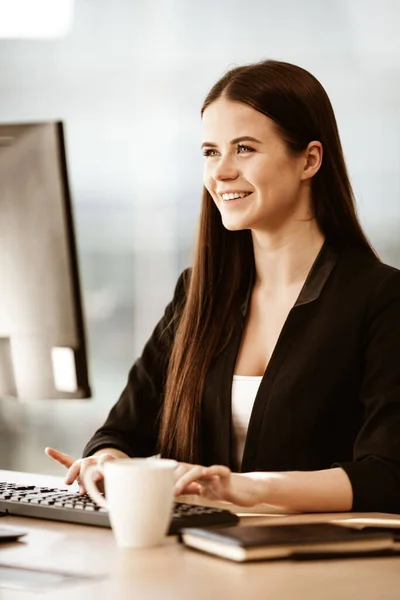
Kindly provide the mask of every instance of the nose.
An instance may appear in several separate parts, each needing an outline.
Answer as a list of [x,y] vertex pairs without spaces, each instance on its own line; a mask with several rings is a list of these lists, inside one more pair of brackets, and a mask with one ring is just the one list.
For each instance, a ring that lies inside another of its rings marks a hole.
[[233,180],[237,178],[239,174],[239,171],[235,162],[228,154],[224,157],[220,157],[220,159],[214,163],[213,169],[212,176],[216,181]]

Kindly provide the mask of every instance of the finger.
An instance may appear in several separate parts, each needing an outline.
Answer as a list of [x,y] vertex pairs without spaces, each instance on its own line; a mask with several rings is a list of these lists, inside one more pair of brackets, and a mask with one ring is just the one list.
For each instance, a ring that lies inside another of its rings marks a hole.
[[191,469],[192,469],[194,465],[193,464],[183,463],[179,463],[177,467],[176,467],[174,471],[175,481],[176,482],[187,472]]
[[45,451],[46,455],[50,457],[52,459],[58,462],[64,466],[68,468],[74,463],[75,459],[69,455],[59,451],[53,448],[47,447],[46,446]]
[[[84,480],[85,474],[89,466],[94,465],[98,466],[103,455],[100,457],[88,457],[81,460],[80,471],[78,479],[80,486],[80,494],[86,494],[86,489],[84,484]],[[94,470],[91,476],[93,479],[95,481],[103,478],[103,474],[99,470]]]
[[198,483],[194,482],[185,487],[180,493],[181,494],[175,494],[178,495],[182,494],[185,495],[200,495],[201,493],[201,487]]
[[[109,454],[105,454],[100,456],[97,462],[98,465],[101,466],[105,464],[107,462],[111,460],[115,460],[115,457]],[[104,475],[102,471],[99,470],[94,473],[93,477],[93,481],[97,483],[103,481],[104,477]]]
[[230,469],[228,467],[221,465],[213,465],[209,467],[208,468],[208,475],[211,476],[228,477],[232,473]]
[[175,485],[175,494],[180,494],[189,484],[197,481],[203,478],[207,478],[207,472],[208,468],[197,465],[192,467],[189,471],[182,475],[178,480]]
[[186,470],[188,467],[191,468],[194,466],[193,464],[184,462],[177,462],[176,467],[175,465],[175,470],[177,470],[182,469],[182,468]]
[[203,475],[198,477],[196,481],[201,485],[205,485],[209,484],[213,481],[215,482],[219,481],[220,482],[225,481],[230,477],[231,473],[230,469],[223,466],[215,465],[207,468],[207,472]]
[[69,485],[73,483],[79,476],[81,468],[81,459],[75,461],[69,469],[64,480],[66,485]]

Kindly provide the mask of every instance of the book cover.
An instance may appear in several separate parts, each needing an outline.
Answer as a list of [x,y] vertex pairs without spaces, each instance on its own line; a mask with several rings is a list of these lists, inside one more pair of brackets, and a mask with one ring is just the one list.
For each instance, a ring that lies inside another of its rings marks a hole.
[[211,527],[197,528],[187,528],[182,530],[182,542],[188,546],[231,560],[240,561],[285,558],[299,554],[316,556],[389,551],[394,550],[394,537],[391,530],[373,529],[358,529],[327,523],[311,523],[313,524],[245,526],[230,526],[222,528]]

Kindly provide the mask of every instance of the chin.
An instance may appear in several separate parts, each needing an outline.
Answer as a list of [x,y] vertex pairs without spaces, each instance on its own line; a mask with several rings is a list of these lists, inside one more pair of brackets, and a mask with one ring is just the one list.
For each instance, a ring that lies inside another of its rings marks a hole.
[[222,223],[225,228],[226,229],[230,231],[239,231],[247,229],[250,229],[249,223],[247,223],[243,221],[231,219],[222,219]]

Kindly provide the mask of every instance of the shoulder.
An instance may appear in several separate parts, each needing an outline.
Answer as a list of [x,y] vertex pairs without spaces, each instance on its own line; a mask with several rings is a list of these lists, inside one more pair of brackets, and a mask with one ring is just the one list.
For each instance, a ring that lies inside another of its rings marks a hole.
[[176,282],[172,300],[166,309],[166,314],[168,323],[176,328],[182,314],[187,298],[189,288],[192,269],[190,268],[185,268],[180,274]]
[[394,266],[381,262],[378,258],[353,251],[345,250],[341,252],[338,264],[338,278],[348,300],[354,299],[358,299],[356,303],[364,305],[371,316],[375,314],[394,302],[400,305],[400,270]]
[[175,286],[174,297],[174,302],[180,303],[185,300],[187,295],[190,283],[191,274],[192,270],[191,268],[185,268],[179,276]]
[[380,289],[386,287],[395,289],[400,287],[400,269],[388,264],[381,262],[378,258],[359,252],[345,249],[340,252],[338,264],[339,268],[338,270],[340,279],[352,283],[352,287],[356,287],[365,292],[369,290],[374,294]]

